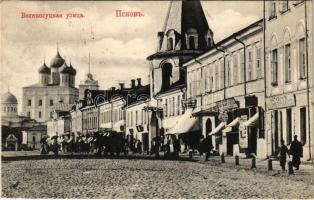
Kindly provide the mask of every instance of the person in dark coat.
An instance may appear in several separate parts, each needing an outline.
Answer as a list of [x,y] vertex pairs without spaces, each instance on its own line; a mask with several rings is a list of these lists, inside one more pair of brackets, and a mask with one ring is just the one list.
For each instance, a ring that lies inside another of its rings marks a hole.
[[283,171],[285,171],[286,162],[287,158],[287,154],[288,155],[290,159],[290,155],[287,153],[289,152],[284,140],[281,140],[281,145],[280,149],[279,154],[280,165]]
[[295,170],[299,170],[300,162],[301,164],[300,158],[303,157],[303,150],[302,143],[297,140],[297,135],[294,136],[294,141],[291,143],[290,150],[289,149],[291,156],[292,154],[292,165],[297,169]]

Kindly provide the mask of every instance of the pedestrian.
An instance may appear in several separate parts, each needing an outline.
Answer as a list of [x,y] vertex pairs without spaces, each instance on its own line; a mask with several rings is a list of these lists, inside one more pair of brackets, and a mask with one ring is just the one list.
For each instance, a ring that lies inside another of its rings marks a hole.
[[286,161],[287,155],[288,155],[290,159],[290,155],[287,153],[289,152],[284,140],[281,140],[281,145],[280,149],[279,154],[280,165],[282,169],[282,171],[285,171]]
[[300,158],[303,157],[303,150],[302,143],[297,140],[297,135],[294,135],[294,140],[291,144],[289,152],[292,156],[292,165],[297,169],[295,170],[299,170],[300,162],[301,164]]

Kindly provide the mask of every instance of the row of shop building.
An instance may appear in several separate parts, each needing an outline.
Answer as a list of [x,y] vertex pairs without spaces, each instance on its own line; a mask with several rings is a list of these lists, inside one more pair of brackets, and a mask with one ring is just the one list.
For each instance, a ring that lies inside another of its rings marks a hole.
[[[169,135],[176,135],[182,146],[181,150],[188,148],[197,148],[201,139],[210,136],[215,151],[229,155],[238,155],[249,156],[253,154],[261,158],[277,154],[282,139],[290,145],[293,135],[297,135],[304,146],[304,159],[313,159],[313,118],[313,84],[312,45],[312,24],[307,21],[312,18],[312,5],[305,1],[264,1],[264,18],[259,20],[216,43],[213,40],[213,33],[209,27],[201,5],[199,1],[171,1],[163,30],[158,33],[158,51],[147,58],[150,64],[149,85],[141,85],[141,79],[131,81],[130,87],[126,87],[122,84],[107,90],[85,90],[84,97],[69,108],[61,108],[57,111],[54,120],[48,121],[48,134],[72,134],[77,137],[84,135],[92,135],[98,132],[111,132],[126,136],[131,135],[142,141],[144,149],[150,149],[153,138],[165,138]],[[65,115],[62,111],[69,111]]]

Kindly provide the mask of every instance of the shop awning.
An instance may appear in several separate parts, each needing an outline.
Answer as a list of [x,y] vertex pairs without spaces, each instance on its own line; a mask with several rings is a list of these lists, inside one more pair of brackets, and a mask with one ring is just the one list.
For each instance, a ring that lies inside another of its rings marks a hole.
[[253,115],[250,119],[243,123],[243,126],[247,126],[245,127],[252,126],[256,126],[256,123],[259,118],[259,112],[257,112],[257,113]]
[[209,133],[209,135],[213,135],[217,133],[223,128],[225,127],[225,122],[221,122],[216,128],[212,130],[213,131]]
[[168,134],[178,134],[185,133],[191,131],[193,131],[195,126],[196,126],[198,122],[198,118],[193,117],[192,114],[192,109],[188,109],[183,115],[176,123],[167,133]]
[[238,117],[236,118],[230,123],[229,123],[223,131],[224,132],[231,132],[232,131],[232,127],[234,127],[240,124],[239,123],[240,118]]

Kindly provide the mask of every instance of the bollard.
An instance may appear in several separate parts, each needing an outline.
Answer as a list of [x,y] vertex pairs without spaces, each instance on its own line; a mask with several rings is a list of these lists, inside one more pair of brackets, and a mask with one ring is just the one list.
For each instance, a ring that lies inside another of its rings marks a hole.
[[208,161],[209,155],[209,153],[207,151],[205,154],[205,161]]
[[290,160],[288,163],[288,169],[289,167],[288,171],[289,175],[294,174],[292,163]]
[[235,165],[239,165],[239,156],[237,154],[235,157]]
[[256,169],[256,158],[254,157],[253,156],[252,161],[251,169]]
[[269,158],[268,161],[268,171],[272,171],[273,170],[272,163],[272,159]]
[[192,151],[189,151],[189,159],[192,159],[193,157]]
[[221,155],[221,163],[225,163],[225,157],[223,152]]

